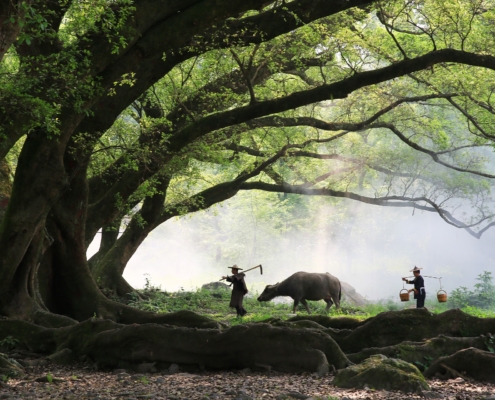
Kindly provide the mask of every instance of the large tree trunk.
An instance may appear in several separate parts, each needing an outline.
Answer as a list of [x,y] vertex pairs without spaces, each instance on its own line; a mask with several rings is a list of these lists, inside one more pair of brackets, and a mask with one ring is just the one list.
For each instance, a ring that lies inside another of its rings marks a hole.
[[12,185],[10,179],[11,172],[6,160],[1,160],[0,163],[0,224],[1,224],[6,210],[9,203],[12,189]]
[[[170,316],[141,311],[110,300],[100,291],[90,271],[86,256],[85,235],[85,225],[87,205],[87,183],[84,169],[73,167],[71,186],[53,207],[47,222],[47,230],[54,241],[49,250],[45,254],[43,260],[44,276],[49,278],[40,281],[46,285],[50,285],[49,289],[40,288],[41,292],[49,293],[46,303],[50,311],[70,317],[79,321],[94,317],[109,319],[127,324],[152,322],[159,323],[171,323]],[[204,322],[211,326],[219,325],[204,317]],[[67,165],[78,165],[68,157]]]
[[[67,187],[67,177],[63,166],[60,148],[61,144],[56,140],[46,140],[45,133],[38,130],[27,138],[18,161],[11,197],[0,228],[0,248],[2,252],[0,259],[0,293],[4,294],[0,297],[0,309],[8,315],[10,298],[4,295],[12,291],[15,276],[21,274],[18,269],[21,264],[31,263],[31,265],[22,267],[28,269],[33,267],[33,257],[28,261],[23,261],[35,237],[43,232],[46,217],[51,208]],[[33,248],[39,248],[35,244]]]
[[143,203],[142,207],[137,216],[133,218],[123,234],[105,254],[92,270],[93,275],[99,286],[109,290],[118,296],[122,296],[133,291],[133,289],[125,280],[122,275],[128,262],[148,235],[157,225],[163,211],[166,192],[170,182],[170,178],[163,176],[157,185],[155,194],[146,198]]

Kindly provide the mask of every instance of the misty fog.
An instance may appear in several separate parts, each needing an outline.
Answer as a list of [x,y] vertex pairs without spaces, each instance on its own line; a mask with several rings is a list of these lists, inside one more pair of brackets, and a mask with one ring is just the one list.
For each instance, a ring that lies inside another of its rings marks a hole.
[[[462,230],[446,224],[437,214],[409,209],[371,206],[347,200],[329,202],[318,207],[306,225],[303,217],[296,221],[288,215],[285,221],[283,215],[275,222],[266,217],[260,218],[259,207],[269,213],[273,206],[267,200],[261,201],[254,192],[240,194],[231,200],[212,209],[168,221],[152,232],[129,262],[124,274],[125,279],[136,288],[142,288],[148,279],[152,285],[167,291],[193,290],[208,282],[216,281],[229,272],[227,267],[236,264],[245,269],[262,263],[264,272],[261,276],[258,269],[248,272],[246,279],[251,292],[261,291],[266,284],[273,284],[298,271],[317,272],[329,272],[355,287],[359,293],[371,300],[396,298],[403,285],[400,277],[413,275],[408,271],[416,265],[423,268],[422,274],[441,277],[443,288],[450,291],[460,286],[472,288],[478,275],[485,270],[493,271],[495,256],[495,228],[485,232],[481,239],[477,239]],[[425,278],[427,297],[433,298],[440,287],[437,279]],[[250,210],[239,213],[239,205],[239,203],[249,204]],[[89,256],[97,250],[97,238],[88,251]],[[309,198],[299,199],[302,208]]]

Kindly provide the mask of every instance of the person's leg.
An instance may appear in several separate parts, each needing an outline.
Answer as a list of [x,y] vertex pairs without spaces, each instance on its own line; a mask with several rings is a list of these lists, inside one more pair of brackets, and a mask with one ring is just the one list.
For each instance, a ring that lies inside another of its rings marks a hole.
[[236,312],[237,312],[237,316],[243,315],[242,314],[242,312],[240,307],[239,306],[235,306]]
[[417,301],[417,308],[424,308],[425,298],[425,296],[418,296]]

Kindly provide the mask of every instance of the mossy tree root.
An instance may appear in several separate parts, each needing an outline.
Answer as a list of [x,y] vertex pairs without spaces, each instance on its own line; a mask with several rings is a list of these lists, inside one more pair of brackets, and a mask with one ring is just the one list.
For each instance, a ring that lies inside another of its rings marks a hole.
[[379,348],[378,347],[368,348],[356,353],[346,354],[350,361],[354,363],[360,363],[373,355],[380,354],[384,355],[390,358],[397,358],[416,365],[420,370],[424,370],[435,360],[447,354],[453,354],[460,350],[472,347],[484,350],[486,349],[486,338],[482,336],[466,338],[450,337],[439,335],[441,336],[421,342],[413,342],[407,341],[396,345]]
[[459,351],[452,355],[438,358],[424,373],[424,376],[428,378],[437,377],[447,379],[461,376],[479,381],[491,383],[495,383],[495,354],[493,353],[474,348],[470,348]]
[[367,320],[361,325],[354,329],[350,333],[346,331],[344,335],[334,334],[329,333],[339,345],[346,354],[359,352],[366,348],[392,346],[407,341],[419,342],[442,335],[457,337],[474,337],[491,332],[495,332],[495,318],[478,318],[467,314],[458,309],[453,309],[437,315],[431,313],[423,309],[412,309],[408,310],[385,312]]
[[201,368],[218,369],[256,368],[258,366],[269,366],[275,370],[287,372],[311,372],[326,373],[332,364],[337,369],[346,367],[351,363],[330,336],[311,329],[292,329],[284,327],[274,327],[267,324],[256,324],[238,325],[226,330],[214,329],[202,329],[153,324],[133,325],[121,325],[109,320],[90,320],[78,324],[62,328],[44,328],[22,321],[0,321],[0,340],[10,335],[18,340],[19,344],[34,352],[50,354],[63,349],[70,349],[75,356],[88,356],[100,366],[108,368],[128,367],[142,363],[154,362],[159,366],[165,367],[173,363]]

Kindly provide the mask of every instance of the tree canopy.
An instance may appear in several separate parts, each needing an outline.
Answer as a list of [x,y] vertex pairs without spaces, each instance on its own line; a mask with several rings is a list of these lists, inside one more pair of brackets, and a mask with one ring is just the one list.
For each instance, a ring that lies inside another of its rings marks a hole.
[[[348,199],[379,206],[406,207],[434,212],[446,222],[478,238],[493,225],[493,177],[495,62],[495,2],[491,0],[459,0],[443,2],[432,0],[293,0],[227,2],[222,0],[85,0],[21,0],[0,5],[0,166],[0,312],[48,325],[62,325],[96,315],[127,323],[159,320],[106,298],[102,291],[121,295],[133,290],[122,277],[126,264],[149,233],[168,219],[207,208],[247,190]],[[99,231],[103,232],[99,251],[88,261],[85,250]]]

